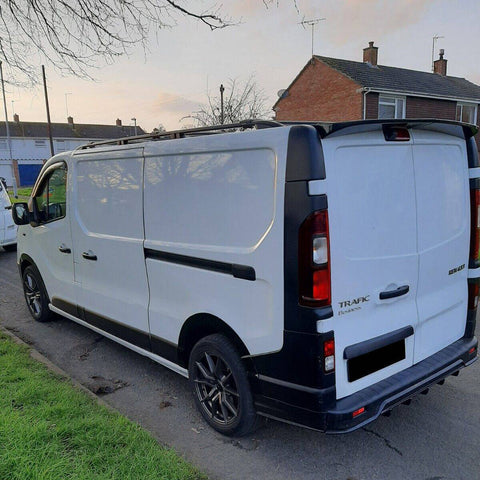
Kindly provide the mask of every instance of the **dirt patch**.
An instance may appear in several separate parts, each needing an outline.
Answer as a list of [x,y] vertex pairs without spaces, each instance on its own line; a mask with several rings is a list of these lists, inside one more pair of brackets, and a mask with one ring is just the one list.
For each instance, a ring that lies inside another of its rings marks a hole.
[[128,382],[126,382],[120,379],[106,379],[100,376],[91,376],[92,382],[87,383],[86,387],[96,395],[105,395],[110,394],[124,387],[129,386]]

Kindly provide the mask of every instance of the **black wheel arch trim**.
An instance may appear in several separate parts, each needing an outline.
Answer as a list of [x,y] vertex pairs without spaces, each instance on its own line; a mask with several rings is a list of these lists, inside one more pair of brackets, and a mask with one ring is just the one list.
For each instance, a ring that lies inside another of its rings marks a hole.
[[233,328],[220,318],[212,314],[205,312],[201,312],[193,315],[186,319],[181,328],[178,341],[178,357],[179,365],[184,367],[188,365],[189,356],[194,346],[200,339],[209,335],[218,333],[223,334],[235,345],[240,355],[248,365],[247,370],[252,371],[252,363],[249,359],[250,353],[244,342]]

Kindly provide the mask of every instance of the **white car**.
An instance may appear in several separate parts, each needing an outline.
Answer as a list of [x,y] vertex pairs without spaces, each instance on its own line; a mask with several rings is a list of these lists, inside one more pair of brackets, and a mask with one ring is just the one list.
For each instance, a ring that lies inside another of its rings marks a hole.
[[16,240],[17,227],[12,218],[12,205],[8,196],[6,183],[4,182],[3,178],[0,178],[0,246],[8,251],[12,251],[16,249]]
[[45,322],[53,311],[112,339],[189,378],[197,407],[211,427],[229,436],[250,433],[261,415],[328,432],[347,432],[359,428],[468,365],[477,359],[477,340],[474,335],[480,273],[480,168],[474,137],[477,128],[454,122],[430,120],[378,120],[332,124],[288,124],[257,122],[163,133],[93,144],[55,156],[44,164],[28,204],[15,204],[14,217],[19,225],[18,262],[28,306],[34,319]]

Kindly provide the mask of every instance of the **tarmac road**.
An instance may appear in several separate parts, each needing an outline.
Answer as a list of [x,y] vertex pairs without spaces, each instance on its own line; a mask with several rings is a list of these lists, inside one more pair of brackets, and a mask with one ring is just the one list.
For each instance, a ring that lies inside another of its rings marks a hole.
[[101,395],[104,401],[149,431],[162,443],[170,446],[214,479],[230,480],[259,479],[371,480],[375,479],[430,480],[475,480],[480,478],[480,361],[461,372],[459,377],[450,377],[444,385],[431,388],[429,395],[416,397],[409,407],[401,406],[395,409],[389,418],[383,417],[364,428],[348,435],[331,436],[271,421],[252,436],[240,439],[223,437],[209,428],[196,410],[185,379],[161,366],[65,318],[46,324],[37,323],[30,317],[24,300],[16,263],[16,254],[4,252],[0,247],[0,323],[32,346],[78,381]]

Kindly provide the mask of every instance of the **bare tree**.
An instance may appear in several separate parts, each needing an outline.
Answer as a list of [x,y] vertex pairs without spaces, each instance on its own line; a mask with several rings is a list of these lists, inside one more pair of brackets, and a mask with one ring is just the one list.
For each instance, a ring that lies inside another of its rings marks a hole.
[[221,98],[220,93],[213,96],[207,92],[208,103],[190,115],[181,119],[191,119],[198,126],[206,126],[233,123],[249,119],[259,119],[268,117],[271,111],[267,106],[267,98],[263,90],[259,88],[253,76],[243,83],[237,79],[230,79],[227,84],[224,91],[223,112],[223,120],[222,117]]
[[147,45],[148,35],[151,31],[175,26],[179,17],[183,16],[192,17],[212,29],[222,28],[232,24],[231,20],[223,16],[216,6],[197,12],[199,1],[183,0],[0,0],[0,58],[9,70],[8,74],[9,82],[26,85],[38,83],[38,63],[52,63],[61,73],[87,78],[91,78],[88,72],[93,67],[98,66],[100,60],[111,64],[116,58],[129,52],[132,47],[140,45],[145,49]]

